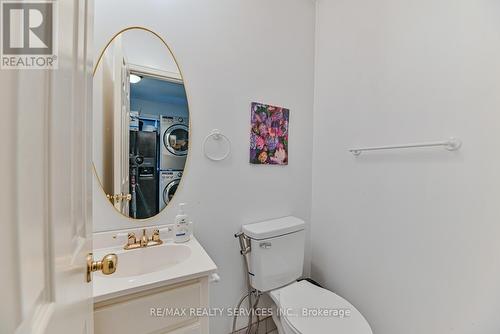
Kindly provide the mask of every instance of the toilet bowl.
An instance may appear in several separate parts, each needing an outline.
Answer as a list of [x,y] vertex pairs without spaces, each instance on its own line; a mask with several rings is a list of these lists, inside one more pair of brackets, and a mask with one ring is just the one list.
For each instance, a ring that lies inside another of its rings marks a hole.
[[304,255],[305,233],[305,222],[292,216],[257,223],[245,225],[241,229],[250,244],[249,252],[246,252],[250,280],[250,284],[254,289],[268,294],[274,303],[273,308],[273,319],[276,324],[279,334],[372,334],[371,328],[361,313],[349,302],[331,291],[317,286],[305,280],[296,281],[302,274]]
[[273,319],[277,325],[279,334],[302,334],[325,333],[354,334],[372,334],[371,328],[361,313],[351,304],[343,298],[328,290],[319,287],[304,280],[305,281],[296,282],[279,289],[270,291],[269,295],[277,307],[273,311]]

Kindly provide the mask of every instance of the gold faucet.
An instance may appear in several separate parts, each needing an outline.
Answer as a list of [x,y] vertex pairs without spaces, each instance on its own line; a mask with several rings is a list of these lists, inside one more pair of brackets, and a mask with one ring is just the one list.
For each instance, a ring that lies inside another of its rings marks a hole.
[[143,229],[142,233],[143,232],[142,236],[140,240],[140,247],[147,247],[149,240],[146,233],[146,229]]
[[127,243],[124,247],[125,250],[130,250],[140,248],[150,247],[160,245],[164,242],[160,238],[160,233],[158,229],[154,230],[151,239],[147,235],[146,229],[143,229],[142,237],[138,241],[134,233],[128,233],[128,239]]

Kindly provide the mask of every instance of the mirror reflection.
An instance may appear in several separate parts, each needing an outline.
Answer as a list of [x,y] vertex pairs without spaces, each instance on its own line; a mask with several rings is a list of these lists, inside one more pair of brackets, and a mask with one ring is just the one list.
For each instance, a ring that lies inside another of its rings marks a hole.
[[93,158],[95,171],[103,190],[111,204],[122,214],[135,219],[144,219],[154,216],[166,207],[176,193],[184,171],[189,145],[189,121],[188,102],[182,78],[174,57],[165,43],[154,33],[146,30],[135,28],[119,33],[109,44],[100,56],[94,71],[93,86]]

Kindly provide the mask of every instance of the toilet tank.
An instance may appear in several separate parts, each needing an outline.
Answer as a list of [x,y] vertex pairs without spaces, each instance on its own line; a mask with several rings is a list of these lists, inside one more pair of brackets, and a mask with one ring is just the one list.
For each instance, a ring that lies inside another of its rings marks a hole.
[[305,239],[305,222],[298,218],[290,216],[242,226],[243,233],[250,239],[251,250],[248,255],[250,282],[251,286],[256,289],[263,292],[272,290],[286,285],[294,281],[302,275],[303,270]]

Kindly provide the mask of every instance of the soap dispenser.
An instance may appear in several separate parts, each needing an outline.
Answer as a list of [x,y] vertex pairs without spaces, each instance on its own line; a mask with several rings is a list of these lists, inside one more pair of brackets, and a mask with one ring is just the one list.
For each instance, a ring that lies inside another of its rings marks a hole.
[[174,235],[174,242],[179,243],[186,242],[190,240],[192,232],[191,231],[191,222],[189,222],[189,218],[187,214],[185,214],[184,208],[186,203],[179,203],[179,211],[175,218]]

